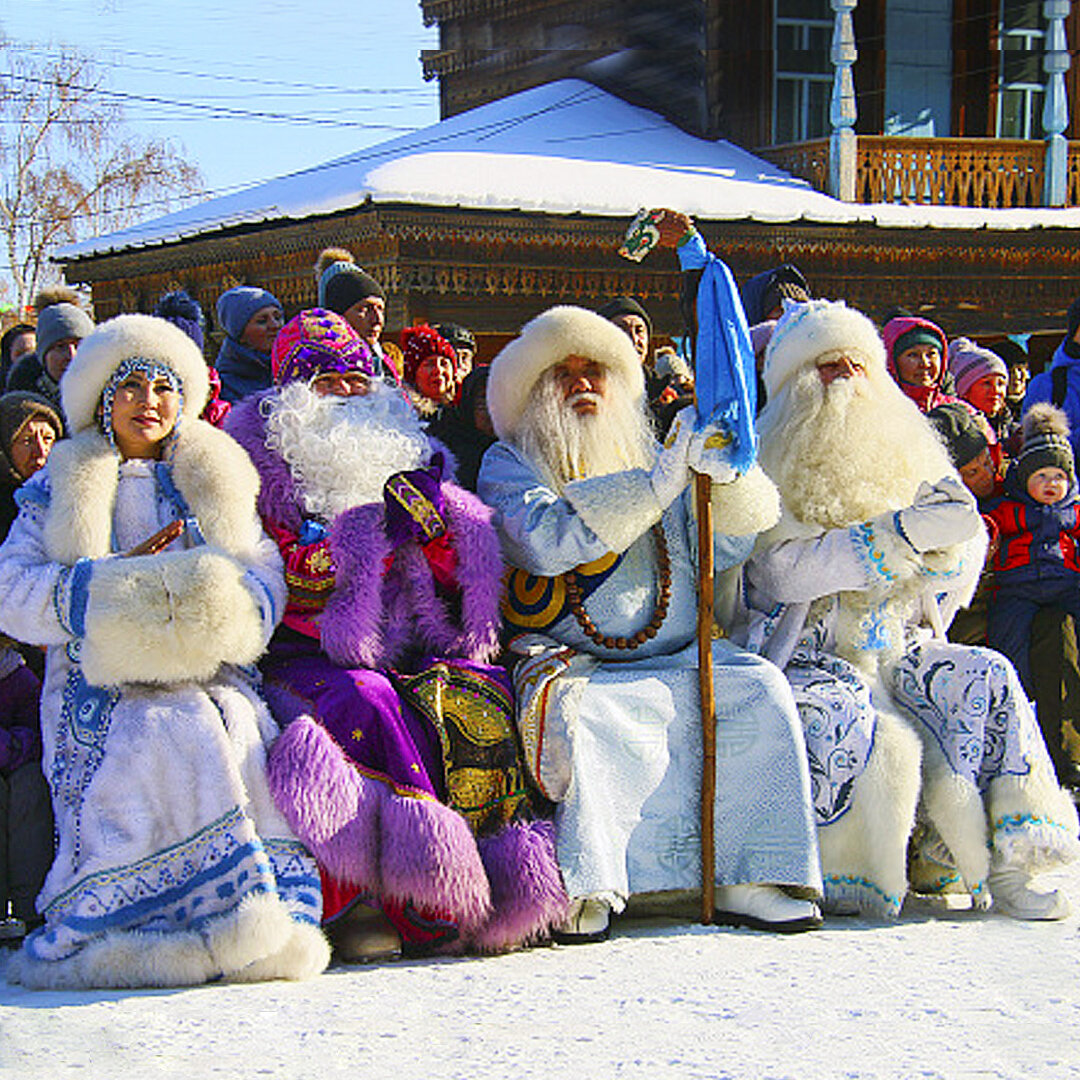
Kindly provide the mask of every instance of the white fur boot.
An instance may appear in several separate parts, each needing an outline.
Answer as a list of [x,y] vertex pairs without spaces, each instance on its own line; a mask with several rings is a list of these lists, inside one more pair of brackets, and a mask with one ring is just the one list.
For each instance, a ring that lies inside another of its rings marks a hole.
[[993,901],[993,910],[1017,919],[1034,920],[1061,920],[1070,914],[1070,906],[1066,897],[1058,890],[1039,892],[1030,888],[1032,875],[1021,867],[996,864],[991,868],[987,881]]

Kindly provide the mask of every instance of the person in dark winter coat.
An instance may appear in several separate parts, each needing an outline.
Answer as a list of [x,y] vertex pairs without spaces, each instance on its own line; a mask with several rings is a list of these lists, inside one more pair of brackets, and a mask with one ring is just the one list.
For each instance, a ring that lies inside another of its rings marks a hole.
[[1068,307],[1066,333],[1054,353],[1048,368],[1031,378],[1024,400],[1025,413],[1036,403],[1049,402],[1057,405],[1066,414],[1071,432],[1070,436],[1074,457],[1080,452],[1080,297]]
[[455,353],[455,378],[460,392],[465,380],[473,370],[476,347],[475,337],[469,329],[459,324],[451,322],[434,324],[434,329],[451,345]]
[[419,325],[405,328],[400,335],[403,381],[408,397],[422,418],[432,421],[454,402],[458,394],[458,385],[455,375],[456,354],[452,346],[430,326]]
[[486,393],[489,371],[489,367],[481,367],[473,370],[464,380],[458,402],[426,425],[428,434],[447,447],[456,460],[456,476],[458,484],[475,493],[477,476],[484,453],[496,440],[486,403]]
[[282,305],[266,290],[250,286],[236,286],[219,296],[216,307],[218,322],[227,334],[216,359],[216,368],[222,383],[221,396],[226,402],[232,403],[252,393],[269,388],[272,383],[270,354],[273,342],[284,321]]
[[15,501],[15,492],[20,485],[44,465],[52,446],[63,434],[63,424],[59,412],[44,397],[25,391],[12,391],[0,397],[0,542],[6,537],[8,530],[18,511]]
[[401,384],[403,370],[401,350],[394,342],[382,342],[386,313],[386,293],[378,281],[357,264],[351,253],[345,248],[330,247],[320,251],[315,268],[318,306],[341,316],[356,332],[372,352],[377,376],[392,384]]
[[[7,940],[17,939],[41,922],[34,904],[53,859],[53,821],[49,792],[41,768],[42,749],[39,716],[40,682],[9,639],[0,635],[0,938]],[[10,905],[11,918],[5,918]]]
[[26,323],[17,323],[6,330],[0,338],[0,389],[6,389],[7,380],[15,364],[24,356],[32,354],[36,351],[36,334],[34,325]]
[[953,379],[957,395],[985,417],[998,441],[1004,444],[1019,426],[1013,419],[1012,414],[1006,403],[1006,393],[1009,377],[1008,367],[997,353],[964,337],[951,340],[948,347],[948,369]]
[[[174,324],[186,333],[202,352],[205,344],[205,318],[200,303],[182,288],[162,295],[152,314]],[[221,398],[222,386],[220,375],[214,366],[207,364],[207,372],[210,384],[210,395],[200,417],[217,428],[222,426],[231,406],[230,402]]]
[[79,342],[94,330],[93,320],[77,305],[77,294],[70,288],[43,289],[35,299],[38,316],[35,353],[24,356],[11,371],[7,386],[8,390],[25,390],[39,394],[48,400],[62,417],[59,382],[74,355]]
[[1008,380],[1006,390],[1006,405],[1010,411],[1014,424],[1019,425],[1023,414],[1023,402],[1031,376],[1030,371],[1030,358],[1025,348],[1012,338],[1005,338],[991,345],[992,350],[1005,362],[1008,372]]
[[945,392],[947,340],[942,329],[929,320],[914,316],[896,316],[888,320],[880,333],[886,347],[888,371],[904,393],[925,413],[940,404],[956,401],[956,397]]

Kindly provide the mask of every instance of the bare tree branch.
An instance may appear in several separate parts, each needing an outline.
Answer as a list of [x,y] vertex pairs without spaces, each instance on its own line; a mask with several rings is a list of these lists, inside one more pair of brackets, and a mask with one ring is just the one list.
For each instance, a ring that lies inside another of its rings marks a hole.
[[138,139],[125,129],[121,107],[102,91],[102,78],[91,59],[68,49],[52,60],[39,59],[0,37],[0,229],[8,265],[0,274],[11,282],[14,299],[21,311],[51,272],[50,253],[56,246],[117,229],[165,211],[202,188],[200,172],[167,141]]

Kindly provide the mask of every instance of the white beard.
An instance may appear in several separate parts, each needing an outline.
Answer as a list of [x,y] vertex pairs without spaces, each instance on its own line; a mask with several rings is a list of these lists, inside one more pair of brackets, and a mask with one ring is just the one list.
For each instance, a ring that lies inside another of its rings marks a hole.
[[368,395],[344,398],[331,395],[319,396],[303,382],[289,383],[264,404],[268,447],[280,454],[289,467],[306,512],[329,522],[347,509],[380,500],[386,480],[396,472],[417,468],[430,457],[431,448],[415,413],[395,389],[375,380]]
[[563,397],[550,368],[538,380],[528,400],[514,443],[539,470],[544,480],[555,490],[561,492],[565,484],[576,479],[605,475],[637,467],[650,468],[655,458],[656,442],[650,419],[643,406],[613,378],[609,377],[605,396],[583,395],[597,402],[597,413],[579,415]]
[[826,528],[846,527],[910,505],[921,481],[933,482],[955,473],[944,446],[930,424],[885,372],[869,369],[866,379],[837,379],[826,388],[813,365],[796,375],[768,403],[759,418],[760,462],[780,491],[786,514],[802,523]]
[[[780,491],[784,512],[781,522],[758,541],[768,546],[793,536],[806,537],[864,522],[911,504],[920,483],[956,475],[946,451],[930,423],[884,371],[870,368],[866,378],[839,379],[824,387],[814,365],[795,375],[767,405],[758,419],[760,442],[759,460]],[[917,610],[925,584],[916,576],[890,583],[886,593],[877,587],[820,597],[809,610],[808,625],[812,625],[836,602],[835,642],[827,647],[870,673],[894,661],[905,648],[907,626]],[[870,649],[865,642],[870,617],[876,627],[877,644]],[[950,555],[941,568],[954,568]]]

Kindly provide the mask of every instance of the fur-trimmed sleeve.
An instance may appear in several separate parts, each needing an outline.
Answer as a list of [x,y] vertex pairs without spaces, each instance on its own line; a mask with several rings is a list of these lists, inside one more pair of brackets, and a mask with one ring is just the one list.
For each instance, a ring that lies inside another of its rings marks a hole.
[[379,667],[385,656],[382,589],[384,575],[392,552],[385,536],[383,503],[372,503],[346,510],[335,519],[329,534],[329,550],[337,570],[336,582],[319,622],[321,645],[333,662],[347,666]]
[[21,500],[22,506],[0,551],[0,629],[19,641],[44,646],[64,644],[74,636],[72,620],[77,619],[80,605],[85,606],[85,584],[82,571],[74,578],[75,568],[51,560],[46,552],[44,540],[44,512],[48,497],[48,488],[39,481],[33,488],[40,498]]
[[887,516],[844,529],[831,529],[816,537],[789,539],[770,545],[766,534],[748,565],[748,579],[753,590],[775,603],[789,604],[806,602],[841,591],[887,591],[896,581],[912,577],[920,568],[920,558],[886,525]]
[[606,555],[611,549],[588,525],[567,499],[561,497],[543,482],[515,450],[501,441],[492,446],[485,455],[479,474],[477,487],[480,499],[494,510],[494,522],[507,563],[534,575],[555,576]]

